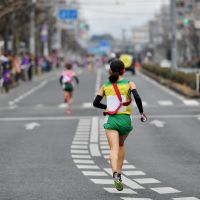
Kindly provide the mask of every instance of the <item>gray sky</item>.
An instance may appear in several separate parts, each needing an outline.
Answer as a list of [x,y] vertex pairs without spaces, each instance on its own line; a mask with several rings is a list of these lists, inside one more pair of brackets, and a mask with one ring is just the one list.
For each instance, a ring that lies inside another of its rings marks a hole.
[[113,34],[116,37],[122,37],[122,29],[126,29],[127,36],[130,36],[130,31],[133,27],[142,25],[146,22],[153,18],[154,14],[159,11],[160,7],[164,4],[168,3],[170,0],[79,0],[81,7],[81,15],[86,19],[90,26],[90,34],[94,34],[109,33]]

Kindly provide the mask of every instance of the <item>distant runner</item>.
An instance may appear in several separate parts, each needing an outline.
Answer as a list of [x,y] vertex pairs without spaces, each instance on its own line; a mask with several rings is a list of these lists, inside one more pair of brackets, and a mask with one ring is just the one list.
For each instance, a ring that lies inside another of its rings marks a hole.
[[61,76],[60,79],[60,84],[62,85],[64,92],[64,102],[68,104],[68,106],[66,112],[69,114],[73,113],[72,112],[72,106],[74,86],[74,82],[75,80],[76,84],[79,84],[79,80],[76,75],[76,74],[72,69],[72,65],[70,64],[66,64],[66,70],[63,71]]
[[[131,96],[131,92],[133,95],[138,108],[141,115],[141,121],[143,122],[147,120],[147,119],[143,111],[143,107],[141,99],[137,91],[135,83],[127,80],[123,78],[125,71],[125,67],[123,62],[119,60],[113,60],[110,65],[110,75],[109,80],[101,88],[93,103],[95,107],[106,110],[103,114],[108,116],[104,126],[109,144],[110,148],[110,160],[111,166],[113,173],[114,185],[119,192],[123,190],[122,178],[121,178],[123,162],[125,157],[125,150],[124,143],[127,137],[132,130],[133,129],[132,124],[131,113],[132,115],[131,104],[132,101]],[[101,101],[105,95],[107,104],[107,105],[102,104]]]

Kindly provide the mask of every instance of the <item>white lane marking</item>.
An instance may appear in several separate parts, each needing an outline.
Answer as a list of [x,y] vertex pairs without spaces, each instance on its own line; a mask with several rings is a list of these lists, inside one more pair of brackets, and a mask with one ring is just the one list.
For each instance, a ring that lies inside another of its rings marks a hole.
[[101,141],[100,144],[103,145],[108,145],[108,141]]
[[140,73],[139,71],[138,74],[140,76],[145,80],[149,82],[153,85],[157,87],[163,91],[178,99],[182,101],[186,99],[182,96],[169,89],[164,86],[161,85],[154,80],[150,78],[145,75]]
[[107,145],[106,146],[102,146],[99,148],[104,149],[106,150],[111,148]]
[[173,198],[173,200],[200,200],[200,199],[193,197],[182,197],[178,198]]
[[135,169],[137,168],[133,165],[123,165],[123,169]]
[[88,146],[82,145],[73,145],[72,144],[71,149],[88,149]]
[[92,160],[85,160],[77,159],[72,160],[75,162],[73,163],[84,164],[94,164],[94,161]]
[[113,185],[114,183],[113,179],[89,179],[96,184],[100,184],[105,185],[103,184]]
[[85,145],[83,144],[87,145],[89,143],[84,141],[79,142],[77,141],[73,141],[72,144],[75,145],[80,144],[81,145]]
[[92,125],[91,129],[90,142],[93,143],[98,143],[98,117],[93,117],[92,120]]
[[37,86],[33,88],[27,92],[26,92],[13,100],[14,101],[11,101],[7,104],[11,105],[14,105],[15,103],[19,103],[19,102],[32,94],[45,86],[45,85],[49,82],[46,80],[44,81]]
[[91,156],[89,155],[76,155],[72,154],[71,156],[72,158],[81,159],[91,159]]
[[59,104],[58,107],[61,108],[67,108],[67,104],[65,103],[61,103],[63,104]]
[[183,103],[188,106],[198,106],[199,104],[199,102],[195,100],[184,100]]
[[[124,185],[128,186],[129,188],[136,189],[143,189],[145,188],[134,181],[130,179],[129,179],[126,177],[122,175],[122,178]],[[110,168],[104,168],[105,171],[112,176],[112,169]]]
[[100,157],[101,155],[100,151],[99,150],[98,144],[90,144],[90,152],[93,157]]
[[170,106],[174,105],[172,101],[158,101],[158,104],[162,106]]
[[127,176],[141,176],[146,175],[146,173],[142,171],[123,171],[123,175],[124,174]]
[[105,160],[106,159],[109,159],[110,157],[110,155],[104,155]]
[[[30,117],[26,116],[28,117],[22,117],[8,118],[2,117],[4,118],[0,118],[0,122],[4,122],[21,121],[35,121],[33,120],[42,121],[57,121],[64,120],[62,121],[69,120],[78,120],[84,118],[91,118],[94,116],[77,116],[71,117],[73,116],[67,117],[59,116],[42,117],[38,116],[34,117]],[[200,117],[199,115],[190,115],[186,114],[178,115],[180,114],[176,114],[174,115],[149,115],[149,118],[153,118],[174,119],[192,118],[196,118]],[[101,141],[105,141],[108,139],[102,138],[104,139],[100,139]],[[140,116],[138,115],[136,116],[133,117],[135,118],[140,118]]]
[[126,200],[151,200],[153,199],[145,198],[131,198],[121,197],[121,199]]
[[163,128],[166,122],[159,120],[154,120],[149,123],[150,124],[154,125],[158,128]]
[[86,176],[108,176],[105,172],[99,171],[82,171],[82,173]]
[[155,188],[152,188],[150,189],[160,194],[167,194],[176,193],[180,193],[181,191],[175,189],[170,187],[159,187]]
[[108,138],[104,136],[100,136],[100,139],[106,139]]
[[110,150],[102,150],[102,154],[110,154]]
[[77,168],[82,169],[88,169],[86,170],[91,169],[101,169],[96,165],[77,165]]
[[78,154],[89,154],[88,150],[71,150],[71,153]]
[[83,103],[82,106],[84,108],[93,108],[93,104],[90,102],[85,102],[87,103]]
[[126,188],[123,189],[123,191],[117,191],[116,188],[104,188],[107,192],[111,193],[124,194],[136,194],[138,193],[130,189]]
[[100,138],[100,141],[107,141],[107,138]]
[[33,122],[31,123],[25,124],[25,129],[28,130],[32,130],[38,127],[40,127],[40,124],[35,122]]
[[140,184],[149,184],[158,183],[162,183],[158,180],[153,178],[137,178],[139,179],[134,179],[134,181],[138,182]]

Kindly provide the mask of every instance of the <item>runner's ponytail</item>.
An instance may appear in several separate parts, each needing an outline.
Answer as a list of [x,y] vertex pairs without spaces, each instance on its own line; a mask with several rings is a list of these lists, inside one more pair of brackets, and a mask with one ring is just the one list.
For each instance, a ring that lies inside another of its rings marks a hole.
[[117,60],[112,61],[110,65],[110,72],[109,81],[112,83],[116,83],[118,80],[120,75],[123,75],[125,67],[124,68],[124,63],[122,61],[115,59]]
[[119,72],[111,72],[111,75],[109,77],[110,82],[113,83],[117,82],[118,78],[119,80],[119,74],[120,76]]

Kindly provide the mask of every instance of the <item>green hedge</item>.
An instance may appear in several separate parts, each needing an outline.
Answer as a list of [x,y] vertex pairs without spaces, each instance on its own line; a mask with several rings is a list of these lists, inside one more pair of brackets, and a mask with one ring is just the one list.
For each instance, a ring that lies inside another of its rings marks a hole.
[[166,79],[168,79],[181,84],[184,84],[192,88],[192,89],[196,89],[196,77],[195,73],[187,73],[175,71],[173,71],[169,68],[162,68],[157,65],[144,65],[143,68],[148,71],[158,76],[162,77]]

